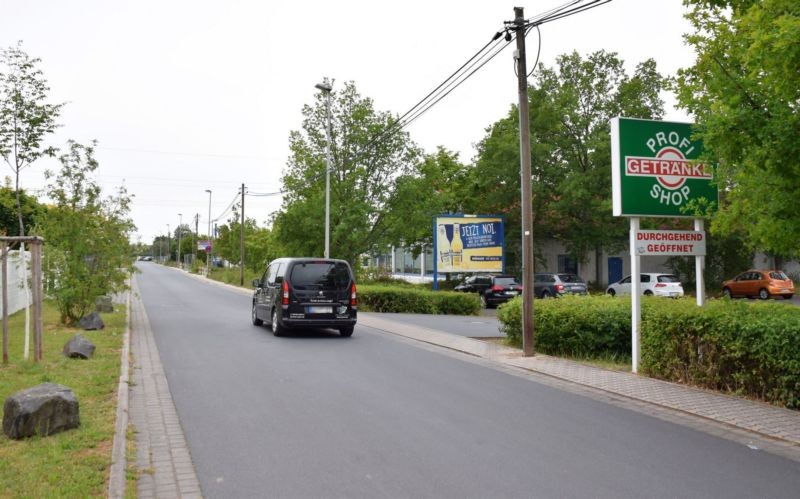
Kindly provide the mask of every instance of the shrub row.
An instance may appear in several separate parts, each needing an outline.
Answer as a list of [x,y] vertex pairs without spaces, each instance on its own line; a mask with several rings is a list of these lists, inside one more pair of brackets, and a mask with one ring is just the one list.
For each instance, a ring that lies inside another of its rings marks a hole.
[[726,300],[713,300],[700,310],[686,299],[667,307],[647,307],[642,326],[642,372],[656,377],[758,398],[800,410],[800,309],[781,303],[755,303]]
[[358,292],[359,310],[374,312],[411,313],[469,315],[477,315],[481,312],[478,294],[427,290],[416,287],[404,287],[362,284],[358,286]]
[[[691,299],[671,300],[645,297],[642,304],[641,346],[641,372],[654,377],[758,398],[791,408],[800,408],[800,309],[785,304],[723,300],[712,300],[699,309]],[[625,298],[567,296],[557,300],[537,300],[534,313],[536,350],[547,354],[581,356],[630,355],[630,300]],[[513,344],[521,344],[521,299],[517,298],[499,309],[498,314],[502,329]]]
[[[631,347],[630,337],[631,317],[629,301],[604,295],[595,297],[567,296],[557,299],[535,300],[535,350],[552,355],[566,355],[580,357],[602,356],[607,354],[629,356]],[[518,297],[512,301],[500,307],[497,314],[502,330],[513,345],[522,346],[522,299]]]

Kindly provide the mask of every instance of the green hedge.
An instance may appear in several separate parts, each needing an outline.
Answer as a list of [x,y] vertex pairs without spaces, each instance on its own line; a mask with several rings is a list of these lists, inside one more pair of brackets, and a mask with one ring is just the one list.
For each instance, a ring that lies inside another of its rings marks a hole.
[[787,304],[720,300],[711,300],[702,310],[689,301],[682,300],[667,307],[648,307],[642,326],[642,371],[651,376],[754,397],[796,409],[800,408],[800,309]]
[[[711,300],[702,308],[697,307],[693,299],[644,298],[642,302],[641,353],[640,372],[654,377],[758,398],[791,408],[800,408],[800,309],[784,303]],[[581,297],[568,296],[555,300],[536,300],[535,305],[535,345],[537,351],[554,355],[591,356],[630,354],[630,299],[603,296]],[[513,344],[521,345],[521,299],[517,298],[498,310],[501,328]]]
[[415,287],[402,287],[364,284],[358,286],[358,292],[359,310],[372,312],[443,314],[466,315],[477,315],[481,312],[478,294],[456,292],[436,291],[436,292]]
[[[631,321],[630,300],[616,299],[606,295],[593,297],[567,295],[558,299],[536,300],[534,312],[536,350],[551,355],[566,355],[578,357],[589,357],[607,355],[617,355],[628,356],[631,350],[630,335]],[[500,307],[497,314],[502,330],[513,345],[522,346],[522,301],[520,296],[510,302]]]

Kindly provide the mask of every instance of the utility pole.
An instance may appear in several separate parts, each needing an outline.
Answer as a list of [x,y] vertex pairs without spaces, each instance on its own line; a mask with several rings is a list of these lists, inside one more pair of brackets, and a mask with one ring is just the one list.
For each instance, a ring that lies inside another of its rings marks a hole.
[[171,237],[170,226],[171,225],[167,224],[167,229],[168,229],[167,233],[168,237],[168,245],[167,258],[166,260],[168,263],[171,258]]
[[177,258],[178,268],[183,268],[181,257],[181,248],[182,226],[182,215],[180,212],[179,215],[178,235]]
[[194,256],[193,257],[193,263],[196,258],[197,250],[197,246],[196,242],[199,237],[199,231],[198,233],[199,225],[199,213],[196,213],[195,218],[195,233],[194,231],[195,236],[193,239],[193,249],[192,251]]
[[244,243],[245,229],[245,185],[246,184],[242,183],[241,188],[241,215],[240,238],[240,286],[244,286],[244,276],[245,254],[245,247]]
[[519,101],[518,105],[520,138],[522,234],[522,281],[523,286],[522,323],[523,355],[527,357],[534,355],[534,308],[533,304],[534,286],[532,212],[531,155],[527,75],[525,41],[525,20],[522,7],[515,7],[514,29],[516,33],[516,41],[517,49],[515,53],[518,82]]

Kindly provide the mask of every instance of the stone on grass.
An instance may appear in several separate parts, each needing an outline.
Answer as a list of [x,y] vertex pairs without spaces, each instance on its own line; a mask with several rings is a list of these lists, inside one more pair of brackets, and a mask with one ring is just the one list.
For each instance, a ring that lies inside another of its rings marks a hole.
[[112,302],[112,298],[109,296],[101,296],[96,299],[96,307],[94,311],[104,313],[110,313],[114,311]]
[[96,348],[93,343],[79,334],[76,334],[65,344],[62,352],[64,356],[71,358],[87,359],[91,358]]
[[4,403],[3,432],[11,439],[21,439],[35,435],[46,436],[80,426],[79,406],[78,401],[70,388],[59,384],[51,383],[44,383],[28,389],[17,392],[6,399]]
[[79,320],[79,325],[85,330],[99,330],[104,328],[104,323],[101,318],[97,312],[93,312]]

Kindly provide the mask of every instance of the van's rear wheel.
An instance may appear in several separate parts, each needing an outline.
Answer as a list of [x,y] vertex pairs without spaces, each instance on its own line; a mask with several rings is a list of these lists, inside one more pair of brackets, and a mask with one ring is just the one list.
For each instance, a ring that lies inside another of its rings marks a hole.
[[351,337],[354,331],[354,326],[347,326],[345,327],[340,327],[339,329],[340,335],[344,337]]
[[256,306],[253,302],[251,316],[252,324],[256,326],[261,326],[263,325],[263,321],[257,317],[256,312]]
[[271,317],[271,328],[274,336],[282,336],[285,332],[285,328],[279,324],[278,315],[277,309],[273,309]]
[[771,297],[767,289],[763,288],[759,290],[759,294],[758,295],[760,299],[765,300]]

